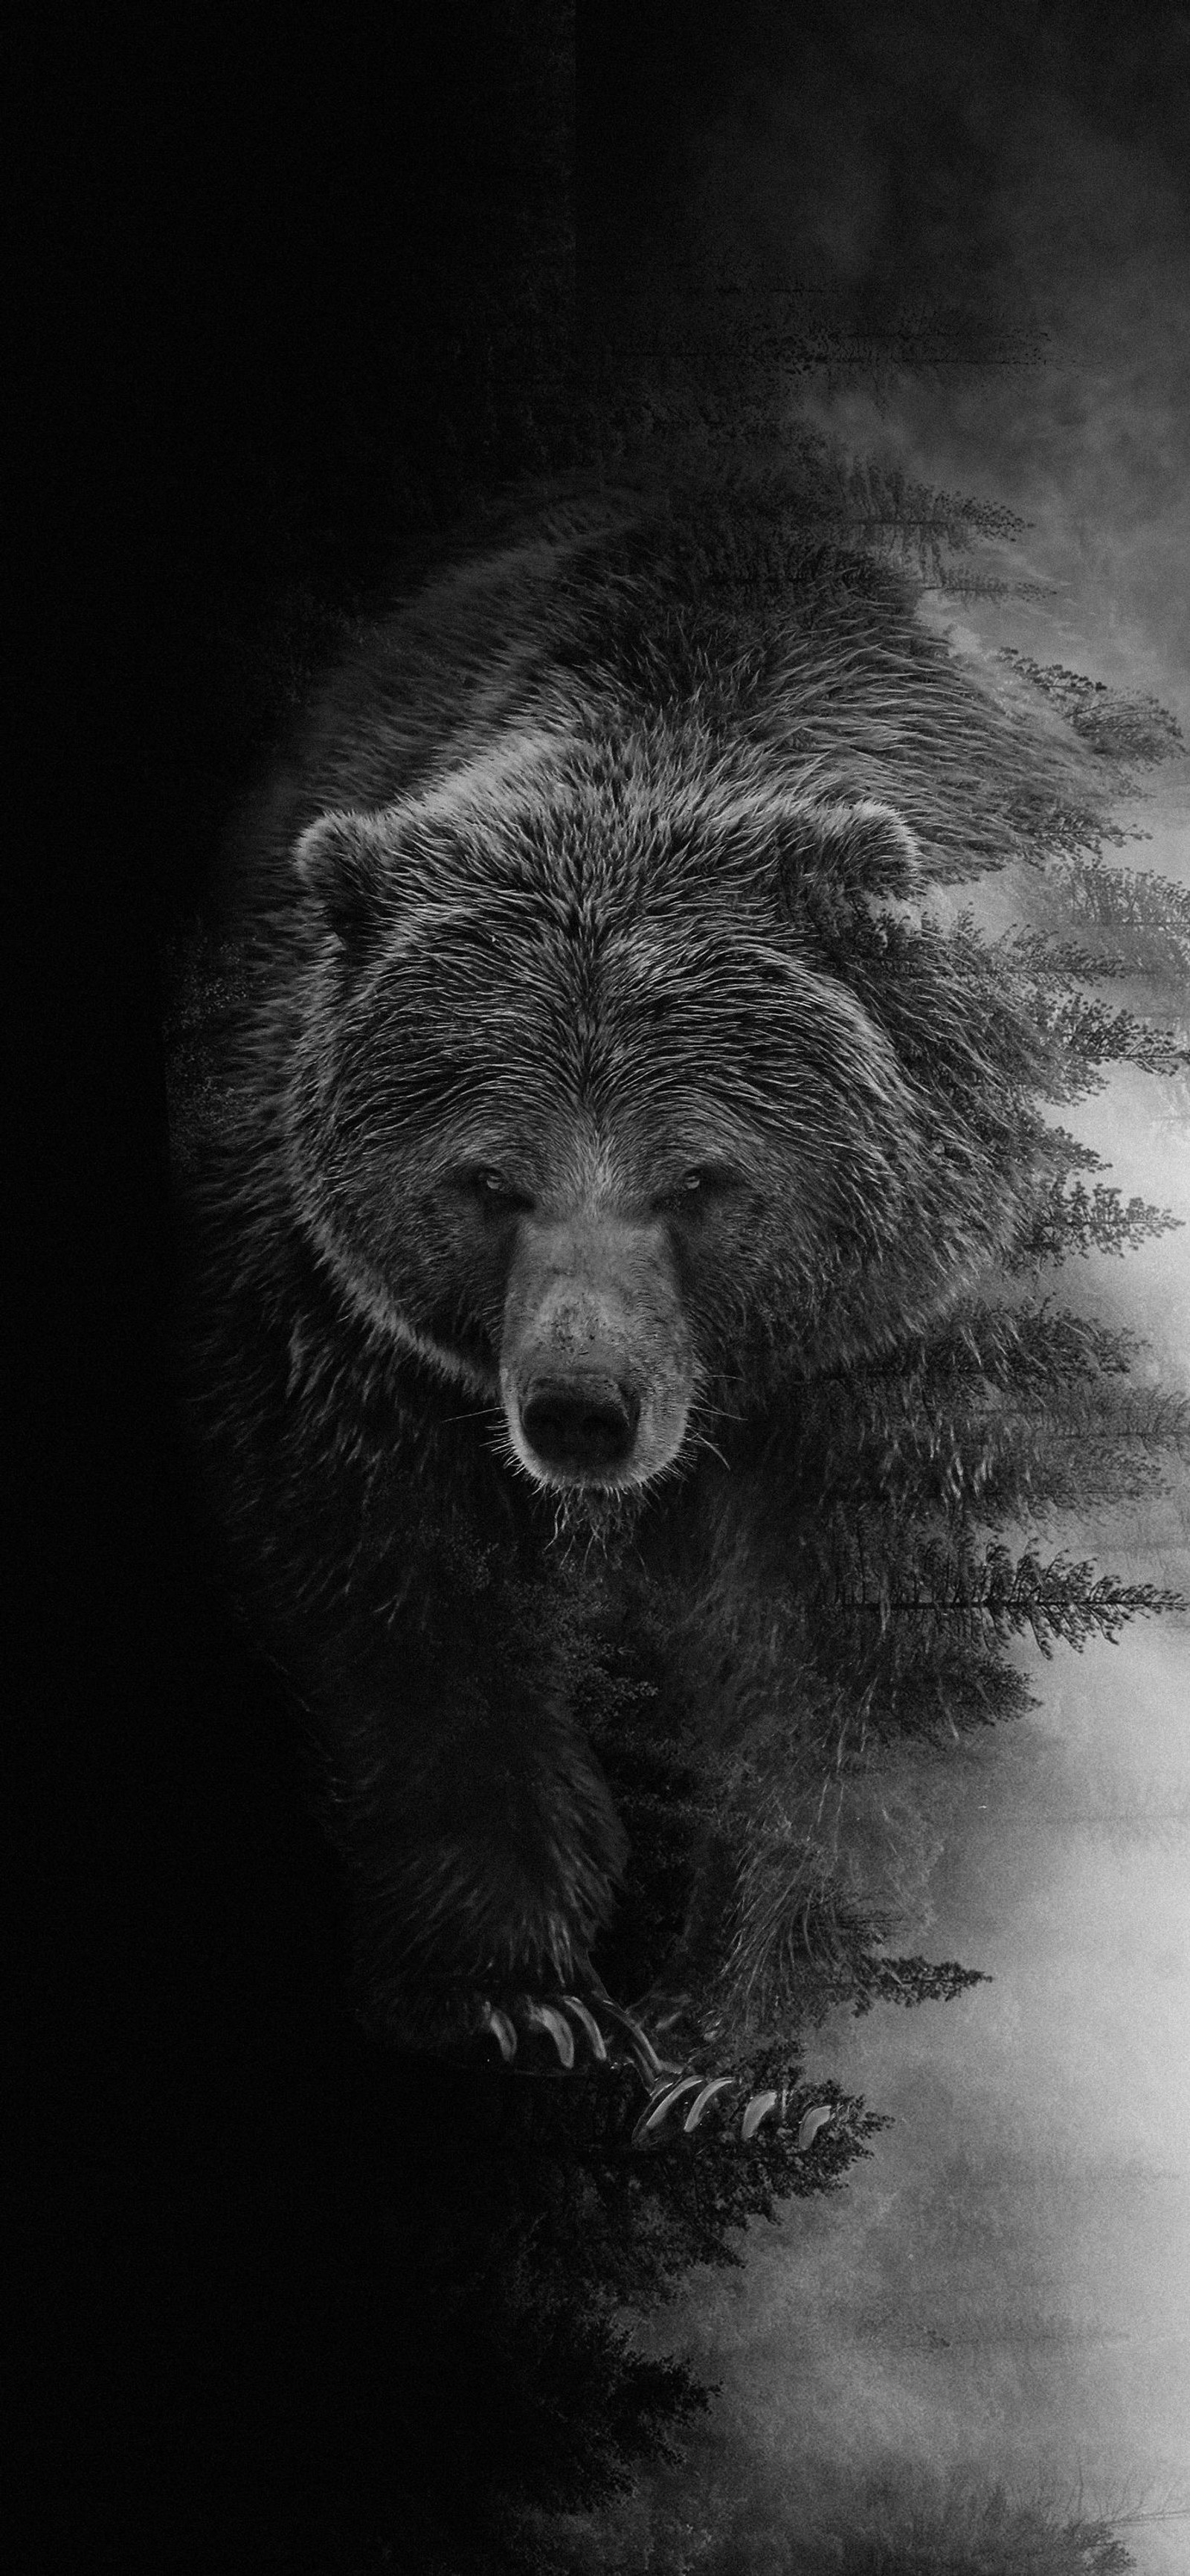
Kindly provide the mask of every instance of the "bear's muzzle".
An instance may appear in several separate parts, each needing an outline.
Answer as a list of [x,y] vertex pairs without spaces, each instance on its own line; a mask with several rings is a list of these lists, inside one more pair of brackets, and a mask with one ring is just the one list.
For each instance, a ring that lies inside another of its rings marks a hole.
[[522,1220],[507,1293],[499,1376],[508,1430],[517,1459],[535,1481],[551,1486],[631,1487],[646,1482],[672,1463],[682,1446],[693,1389],[692,1354],[668,1237],[663,1224],[597,1213]]

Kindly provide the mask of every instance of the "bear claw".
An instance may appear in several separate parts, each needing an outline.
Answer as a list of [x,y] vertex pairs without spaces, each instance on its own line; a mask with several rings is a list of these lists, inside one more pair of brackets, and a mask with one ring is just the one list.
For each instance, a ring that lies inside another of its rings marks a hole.
[[628,2011],[616,2004],[599,1981],[591,1979],[596,2002],[604,2017],[612,2021],[623,2036],[627,2050],[651,2094],[667,2079],[679,2077],[683,2071],[680,2065],[659,2055],[643,2028]]
[[575,2054],[573,2033],[561,2012],[551,2005],[537,2003],[526,2006],[526,2019],[532,2028],[545,2030],[553,2041],[560,2061],[567,2070],[573,2067]]
[[667,2081],[654,2088],[633,2130],[631,2142],[633,2146],[641,2145],[647,2137],[660,2128],[679,2099],[702,2085],[703,2079],[697,2074],[680,2077],[677,2081]]
[[777,2105],[778,2095],[775,2090],[766,2090],[752,2096],[745,2107],[741,2127],[741,2137],[745,2142],[752,2137],[762,2122]]
[[700,2124],[703,2116],[711,2101],[732,2085],[734,2079],[729,2076],[720,2076],[703,2083],[683,2122],[683,2132],[690,2135]]
[[594,2056],[599,2063],[608,2063],[608,2054],[604,2037],[594,2016],[578,1997],[567,1993],[561,1999],[566,2008],[576,2019],[588,2038]]
[[[677,2077],[669,2076],[654,2084],[632,2132],[631,2144],[638,2149],[657,2137],[673,2110],[693,2092],[681,2125],[684,2136],[698,2128],[711,2101],[738,2087],[738,2079],[728,2075],[707,2078],[697,2073]],[[748,2143],[780,2102],[783,2126],[785,2097],[770,2088],[752,2094],[744,2104],[740,2128],[741,2141]],[[834,2115],[833,2104],[814,2105],[804,2116],[797,2133],[796,2151],[803,2154]]]
[[518,2043],[515,2025],[507,2013],[488,2002],[483,2007],[481,2029],[495,2037],[504,2063],[509,2063],[516,2054]]
[[[611,2025],[645,2085],[647,2098],[631,2132],[631,2145],[638,2150],[658,2140],[673,2111],[684,2104],[683,2136],[695,2132],[713,2101],[740,2088],[736,2077],[686,2070],[662,2059],[635,2018],[595,1983],[594,2000],[598,2011]],[[545,2034],[551,2041],[563,2070],[572,2070],[576,2061],[575,2030],[582,2030],[597,2064],[611,2063],[609,2047],[594,2010],[577,1995],[567,1992],[550,2001],[521,1992],[507,1997],[502,2005],[484,1997],[479,2018],[479,2034],[494,2038],[506,2066],[518,2055],[519,2033]],[[780,2102],[784,2121],[784,2096],[769,2088],[750,2095],[742,2106],[740,2140],[749,2143]],[[804,2113],[796,2138],[797,2153],[804,2153],[833,2115],[833,2105],[819,2103]]]
[[[506,2065],[517,2055],[520,2033],[545,2033],[551,2041],[563,2068],[569,2070],[575,2065],[575,2037],[573,2024],[584,2033],[593,2056],[598,2063],[608,2064],[608,2046],[592,2011],[576,1996],[568,1993],[550,2001],[524,1994],[507,1997],[502,2005],[484,1997],[480,2008],[478,2034],[494,2038]],[[642,2046],[648,2048],[642,2034],[637,2034]],[[655,2080],[650,2072],[645,2081]]]

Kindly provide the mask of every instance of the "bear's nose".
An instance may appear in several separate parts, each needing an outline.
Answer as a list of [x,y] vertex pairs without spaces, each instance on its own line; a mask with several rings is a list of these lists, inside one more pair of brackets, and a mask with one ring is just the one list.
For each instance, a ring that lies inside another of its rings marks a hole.
[[553,1467],[588,1473],[620,1465],[632,1449],[641,1409],[637,1395],[608,1378],[581,1378],[537,1380],[520,1410],[525,1437],[544,1462]]

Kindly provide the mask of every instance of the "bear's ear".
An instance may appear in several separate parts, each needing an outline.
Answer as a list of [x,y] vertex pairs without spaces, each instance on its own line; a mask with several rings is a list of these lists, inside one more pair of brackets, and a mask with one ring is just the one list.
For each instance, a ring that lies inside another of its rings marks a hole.
[[293,857],[298,879],[315,902],[324,924],[347,947],[359,946],[376,916],[378,887],[387,846],[380,819],[345,810],[325,813],[300,836]]
[[824,802],[807,809],[810,843],[802,864],[818,870],[857,901],[888,896],[911,900],[925,892],[919,847],[913,833],[895,809],[873,798],[862,798],[852,803]]

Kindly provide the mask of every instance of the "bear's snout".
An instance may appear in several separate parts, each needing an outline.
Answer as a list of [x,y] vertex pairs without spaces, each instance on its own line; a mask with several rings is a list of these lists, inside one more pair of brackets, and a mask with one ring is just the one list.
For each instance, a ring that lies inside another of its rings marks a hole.
[[531,1448],[547,1468],[585,1472],[618,1467],[628,1462],[640,1418],[640,1400],[634,1390],[601,1376],[581,1374],[570,1378],[546,1378],[533,1385],[521,1402],[521,1427]]
[[507,1425],[515,1455],[535,1480],[551,1486],[640,1486],[673,1462],[684,1440],[694,1382],[689,1339],[667,1237],[662,1226],[609,1215],[587,1214],[556,1220],[528,1219],[522,1224],[505,1307],[499,1375]]

